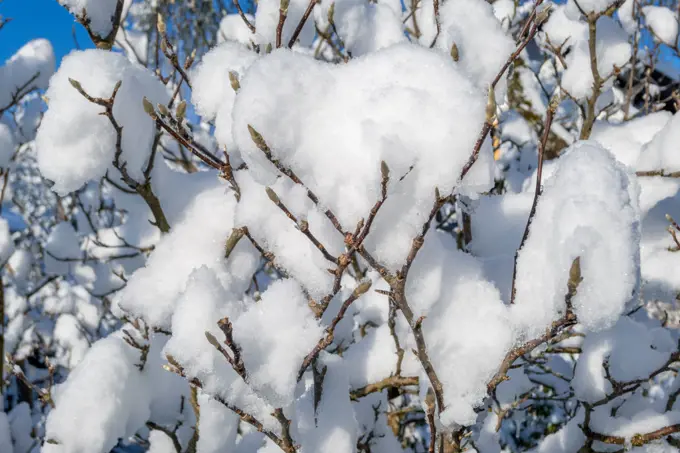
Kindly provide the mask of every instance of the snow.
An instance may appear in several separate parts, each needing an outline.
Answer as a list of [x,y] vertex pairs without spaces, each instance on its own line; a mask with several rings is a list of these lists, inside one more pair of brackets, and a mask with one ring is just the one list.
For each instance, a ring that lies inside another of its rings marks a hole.
[[43,175],[55,183],[52,189],[61,195],[77,190],[90,180],[102,177],[109,169],[114,176],[118,171],[112,168],[116,150],[116,133],[108,118],[100,114],[105,108],[86,100],[72,85],[70,79],[77,81],[87,94],[96,98],[110,99],[116,83],[121,83],[113,108],[113,116],[123,129],[120,162],[125,163],[127,170],[133,178],[142,181],[144,167],[148,160],[155,131],[152,120],[143,110],[142,99],[146,96],[153,104],[166,102],[169,98],[164,86],[146,69],[132,63],[121,54],[95,49],[81,51],[75,51],[64,58],[57,73],[51,80],[46,95],[50,101],[36,138],[38,164]]
[[395,369],[397,360],[396,352],[396,347],[393,340],[388,325],[384,324],[379,327],[371,330],[359,341],[351,345],[343,356],[349,369],[349,376],[351,388],[359,388],[374,382],[378,382],[390,376]]
[[[115,130],[102,106],[88,102],[78,90],[107,99],[120,81],[113,112],[123,131],[120,160],[132,177],[144,183],[156,129],[140,102],[168,103],[174,85],[145,67],[148,27],[155,21],[153,5],[125,1],[130,13],[116,37],[117,52],[75,51],[65,58],[55,76],[50,45],[35,40],[0,69],[0,99],[10,100],[12,92],[38,66],[46,70],[0,121],[0,168],[10,169],[3,215],[20,217],[27,227],[11,233],[8,223],[0,221],[0,262],[4,262],[4,348],[37,386],[46,386],[47,371],[36,364],[46,355],[55,369],[54,408],[17,403],[15,379],[4,389],[9,414],[0,414],[0,450],[15,453],[104,453],[137,443],[152,453],[176,453],[173,432],[183,451],[198,431],[197,453],[272,453],[282,450],[271,438],[285,433],[274,411],[285,414],[296,451],[328,453],[426,451],[430,430],[420,422],[432,383],[419,357],[414,330],[421,329],[428,358],[443,388],[434,419],[439,433],[461,432],[477,453],[523,449],[536,453],[572,453],[584,446],[585,404],[604,400],[620,382],[630,390],[588,412],[591,430],[625,437],[680,422],[670,400],[680,387],[674,371],[659,372],[677,353],[677,301],[680,261],[666,215],[680,220],[680,180],[666,176],[635,176],[635,171],[676,172],[679,120],[668,113],[621,109],[626,97],[613,72],[630,70],[631,33],[638,33],[630,0],[609,18],[609,0],[576,0],[598,16],[596,48],[599,74],[606,79],[595,102],[597,116],[590,141],[576,141],[583,121],[577,105],[593,94],[587,23],[573,0],[557,6],[512,70],[510,97],[504,75],[496,88],[495,120],[489,139],[477,144],[486,116],[489,85],[514,49],[516,33],[533,9],[535,2],[464,0],[441,2],[437,38],[433,2],[291,0],[280,49],[273,49],[281,1],[261,0],[248,19],[259,28],[254,34],[237,14],[210,17],[215,47],[201,46],[181,96],[189,101],[186,125],[197,142],[231,159],[233,177],[203,167],[186,168],[169,157],[183,150],[169,134],[163,134],[148,181],[167,218],[170,231],[160,231],[144,198],[100,179],[106,174],[117,183]],[[551,97],[563,93],[550,131],[568,145],[543,166],[542,187],[525,243],[517,256],[535,195],[539,142]],[[334,270],[343,265],[351,234],[379,201],[383,201],[362,246],[387,272],[363,253],[335,282]],[[73,12],[94,4],[91,26],[106,34],[114,1],[67,0]],[[676,39],[665,8],[649,7],[646,24],[664,41]],[[406,261],[437,195],[449,197],[413,256]],[[356,390],[394,377],[418,379],[418,383],[356,397]],[[334,323],[342,304],[364,280],[372,286]],[[314,7],[299,40],[288,50],[288,40],[307,6]],[[506,359],[546,335],[557,335],[506,366]],[[403,287],[389,277],[407,264],[404,299],[388,293]],[[204,18],[189,6],[177,2],[172,9],[192,21]],[[567,54],[565,68],[547,48],[548,40]],[[478,160],[462,181],[459,176],[477,145]],[[471,243],[460,230],[463,209],[470,217]],[[550,329],[570,308],[574,325]],[[337,33],[335,50],[315,29]],[[171,32],[183,32],[177,17],[167,18]],[[299,377],[302,362],[313,352],[319,354]],[[662,440],[640,453],[668,449]],[[164,61],[158,71],[167,76],[173,69]],[[316,311],[321,298],[329,303],[324,313]],[[330,343],[320,352],[314,348],[327,337]],[[313,234],[327,254],[304,235]]]
[[642,189],[642,199],[644,210],[641,250],[642,274],[645,284],[643,288],[645,297],[668,301],[674,300],[680,285],[677,274],[672,271],[678,264],[680,256],[672,251],[675,244],[668,230],[670,224],[665,215],[669,215],[673,218],[680,218],[680,212],[678,208],[678,195],[680,187],[677,180],[670,178],[653,177],[655,178],[640,178]]
[[112,28],[113,20],[117,4],[119,0],[59,0],[59,3],[68,9],[74,16],[78,17],[85,16],[89,22],[88,26],[96,34],[102,37],[106,37],[110,32]]
[[339,35],[347,50],[355,57],[359,57],[407,40],[400,17],[391,7],[383,3],[371,3],[364,0],[345,0],[335,3],[334,20]]
[[577,19],[582,12],[586,14],[593,13],[603,13],[611,6],[615,4],[615,0],[569,0],[567,4],[567,10],[573,19]]
[[[265,139],[274,157],[290,168],[319,198],[322,205],[332,209],[344,229],[353,230],[360,218],[366,217],[380,194],[381,160],[386,162],[393,177],[389,185],[389,195],[374,223],[366,244],[376,257],[389,266],[399,265],[407,255],[411,242],[433,202],[435,186],[445,194],[455,186],[461,170],[469,156],[484,119],[485,92],[474,87],[466,76],[459,71],[451,60],[438,53],[408,43],[390,47],[340,66],[332,66],[283,50],[276,51],[253,64],[245,76],[235,103],[233,130],[237,145],[253,176],[261,184],[272,185],[278,173],[254,142],[248,129],[249,124]],[[397,179],[408,172],[412,164],[414,169],[401,182]],[[398,223],[393,220],[397,214],[402,216]]]
[[27,43],[22,47],[0,67],[0,112],[12,104],[12,97],[19,93],[27,93],[35,89],[45,89],[50,78],[55,70],[55,58],[51,43],[44,39],[35,39]]
[[14,154],[16,145],[14,136],[12,130],[5,124],[0,122],[0,167],[7,168],[11,158]]
[[61,347],[64,352],[65,358],[63,365],[70,369],[74,368],[82,361],[90,346],[87,339],[83,336],[83,328],[77,318],[71,314],[65,313],[60,316],[56,321],[53,334],[55,342]]
[[16,137],[16,141],[22,143],[28,142],[34,140],[36,132],[42,118],[43,102],[38,93],[34,92],[26,95],[18,106],[14,114],[17,127],[15,131]]
[[[207,189],[195,198],[187,208],[183,216],[159,242],[144,268],[137,271],[129,280],[124,290],[119,293],[118,303],[121,308],[136,316],[140,316],[153,326],[168,327],[174,308],[176,299],[184,289],[190,274],[196,269],[206,266],[214,270],[225,283],[232,280],[229,275],[230,268],[224,258],[224,245],[233,225],[234,197],[225,193],[226,185],[216,184],[212,188]],[[254,263],[250,263],[246,260],[241,268],[244,273],[250,268],[254,271]],[[182,256],[181,260],[174,259],[175,256]]]
[[582,278],[572,302],[579,322],[591,330],[600,330],[611,326],[621,314],[637,290],[639,283],[639,226],[638,187],[625,168],[605,150],[593,142],[579,142],[561,157],[554,175],[546,181],[527,240],[517,259],[516,300],[513,312],[520,325],[525,323],[529,338],[539,335],[565,311],[565,297],[573,261],[580,257],[580,273]]
[[0,217],[0,265],[7,263],[7,262],[14,252],[15,250],[14,242],[10,233],[10,228],[9,224],[6,219]]
[[56,440],[58,444],[45,443],[42,451],[46,453],[90,453],[110,451],[117,443],[118,438],[130,435],[148,418],[148,397],[144,389],[140,372],[134,365],[139,362],[139,352],[125,343],[120,335],[112,335],[94,344],[77,368],[71,372],[68,380],[57,388],[54,396],[56,407],[49,414],[46,425],[46,438]]
[[[602,399],[612,390],[611,383],[606,379],[605,364],[608,368],[611,378],[618,382],[627,382],[642,379],[663,366],[668,360],[675,346],[670,334],[667,330],[660,328],[650,328],[627,317],[623,317],[611,329],[588,336],[581,347],[583,352],[576,365],[574,376],[571,385],[580,401],[592,403]],[[631,361],[630,357],[636,357],[636,361]]]
[[200,433],[197,445],[197,451],[201,453],[218,453],[234,450],[238,433],[238,427],[239,417],[233,412],[217,401],[202,393],[198,397],[200,409]]
[[274,407],[285,407],[292,403],[297,381],[297,375],[304,358],[314,347],[322,337],[323,330],[315,319],[305,296],[296,282],[288,279],[273,282],[263,293],[259,302],[248,307],[234,324],[234,341],[241,349],[243,361],[248,374],[248,382],[255,391]]
[[[414,262],[407,284],[407,296],[416,317],[425,316],[422,326],[430,358],[444,387],[445,410],[441,415],[441,421],[445,426],[473,424],[476,418],[474,408],[481,403],[487,392],[486,385],[496,371],[503,358],[515,341],[508,310],[501,300],[497,289],[485,279],[479,262],[473,257],[456,250],[454,244],[440,234],[427,235],[424,246]],[[427,383],[425,375],[420,378]]]
[[655,37],[663,43],[671,46],[675,46],[677,42],[678,30],[678,21],[675,13],[666,7],[662,6],[649,5],[642,7],[642,12],[648,26],[652,31]]
[[172,453],[177,452],[170,437],[166,434],[160,431],[153,430],[149,434],[149,445],[148,453]]
[[46,271],[51,274],[64,275],[68,273],[74,266],[73,260],[77,260],[82,258],[79,241],[77,234],[73,226],[70,222],[63,221],[54,226],[50,233],[46,243],[45,250],[46,254],[45,259]]
[[617,14],[622,25],[624,29],[629,35],[633,35],[637,30],[638,25],[637,20],[633,15],[633,13],[636,9],[635,8],[635,0],[625,0],[622,5],[618,8]]
[[[631,47],[628,41],[628,36],[615,20],[607,16],[602,16],[597,21],[596,47],[597,65],[600,78],[604,80],[614,71],[616,67],[620,68],[627,63],[631,55]],[[591,96],[593,83],[593,76],[591,68],[591,60],[587,35],[582,40],[576,41],[566,58],[567,68],[563,74],[561,85],[570,95],[578,99]],[[552,43],[558,45],[561,43]]]
[[127,30],[121,27],[118,31],[115,41],[116,46],[124,50],[128,58],[132,62],[136,62],[144,65],[148,59],[147,51],[148,47],[148,35],[143,32],[135,30]]
[[654,139],[657,133],[663,129],[672,117],[671,113],[664,111],[660,111],[622,123],[615,124],[604,121],[595,121],[590,139],[596,141],[610,152],[621,162],[631,168],[635,168],[644,146]]
[[2,447],[2,451],[8,453],[13,453],[13,446],[11,434],[10,427],[7,415],[5,412],[0,412],[0,447]]
[[303,451],[315,452],[340,453],[352,452],[356,450],[357,440],[357,420],[349,396],[349,384],[342,358],[332,355],[321,353],[320,358],[321,365],[326,368],[326,376],[324,380],[324,390],[318,405],[316,416],[316,423],[312,427],[311,432],[304,433]]
[[533,193],[508,193],[503,195],[482,198],[474,208],[471,221],[472,231],[472,241],[469,245],[469,249],[474,255],[486,257],[491,256],[513,256],[520,244],[533,198]]
[[17,453],[28,452],[34,446],[35,440],[32,435],[33,423],[31,410],[27,402],[21,402],[14,407],[8,414],[8,416],[12,437],[14,441],[14,452]]
[[680,139],[680,116],[676,113],[643,149],[636,164],[637,171],[662,171],[670,173],[680,171],[680,155],[677,151],[677,144]]
[[[204,56],[192,72],[191,78],[193,82],[192,101],[198,113],[203,116],[205,120],[216,120],[215,137],[220,145],[225,146],[230,153],[230,159],[236,147],[232,133],[232,111],[236,93],[230,82],[230,76],[232,72],[240,79],[251,64],[258,58],[257,54],[242,45],[232,42],[225,42],[214,48]],[[235,17],[240,21],[240,17]]]
[[551,13],[547,21],[543,26],[543,31],[548,37],[553,45],[558,47],[564,44],[563,50],[565,51],[576,43],[587,40],[588,36],[588,27],[586,22],[573,19],[567,14],[567,10],[565,5],[553,5]]
[[664,427],[676,424],[680,422],[680,414],[676,412],[659,413],[651,409],[644,409],[640,410],[633,416],[623,416],[613,417],[604,411],[610,412],[608,407],[599,407],[593,415],[592,428],[598,432],[604,432],[614,436],[623,437],[627,439],[631,439],[637,434],[651,432]]
[[[264,48],[268,44],[275,46],[280,7],[283,3],[279,0],[258,0],[257,7],[254,24],[256,28],[258,36],[258,43]],[[281,33],[283,46],[287,46],[290,39],[309,3],[309,0],[290,0],[287,9],[287,16]],[[314,38],[315,30],[314,22],[312,14],[303,27],[298,39],[302,46],[309,46]]]
[[[457,2],[445,2],[441,8],[441,23],[442,31],[437,41],[437,46],[449,54],[454,43],[459,48],[459,65],[481,89],[487,89],[492,82],[503,65],[515,49],[514,40],[503,29],[493,13],[493,6],[483,0],[464,0]],[[497,86],[497,97],[501,100],[505,91],[505,78],[501,78],[502,83]],[[465,10],[465,14],[460,13]]]
[[[234,41],[244,45],[251,45],[251,43],[257,41],[257,37],[253,34],[239,14],[226,14],[220,23],[219,34],[217,40],[219,44],[225,41]],[[250,24],[254,24],[255,18],[249,14],[244,14]]]
[[202,266],[192,273],[185,289],[178,301],[172,317],[172,336],[163,349],[163,354],[170,356],[183,367],[185,374],[189,379],[196,378],[200,380],[203,389],[207,394],[222,398],[251,414],[265,416],[264,423],[275,423],[271,416],[273,408],[257,397],[216,348],[207,340],[205,332],[209,332],[220,342],[224,341],[224,335],[218,327],[218,321],[226,317],[234,324],[245,308],[220,282],[214,271]]
[[[274,256],[274,263],[300,282],[313,298],[320,299],[331,291],[333,283],[333,277],[327,270],[330,264],[321,253],[299,230],[296,225],[268,198],[265,187],[252,180],[250,173],[238,172],[237,179],[240,186],[242,198],[236,209],[236,226],[247,227],[252,237]],[[290,180],[281,178],[271,188],[298,219],[304,219],[308,222],[310,230],[333,255],[337,257],[342,250],[342,238],[333,229],[330,223],[312,204],[302,187],[294,184]]]
[[508,27],[512,23],[515,18],[517,12],[516,7],[513,1],[509,0],[499,0],[493,3],[493,8],[494,14],[504,27]]
[[549,435],[542,439],[536,448],[529,450],[532,453],[569,453],[575,451],[582,447],[586,440],[580,425],[584,420],[584,411],[580,410],[575,417],[570,420],[565,426],[557,432]]

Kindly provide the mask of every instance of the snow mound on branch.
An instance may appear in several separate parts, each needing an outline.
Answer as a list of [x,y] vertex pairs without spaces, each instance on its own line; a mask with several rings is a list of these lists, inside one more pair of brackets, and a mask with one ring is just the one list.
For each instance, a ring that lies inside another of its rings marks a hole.
[[270,426],[275,426],[276,422],[271,416],[274,408],[257,396],[242,378],[234,370],[224,357],[206,337],[207,331],[222,344],[226,338],[217,323],[226,316],[235,326],[245,307],[236,297],[234,292],[224,286],[218,279],[215,271],[204,266],[197,269],[190,275],[184,291],[177,301],[177,307],[172,317],[172,336],[163,350],[163,354],[171,357],[184,368],[184,372],[188,379],[196,378],[201,381],[203,390],[208,394],[221,399],[255,416]]
[[135,366],[140,360],[138,351],[130,346],[118,335],[113,335],[94,344],[77,368],[71,373],[68,380],[58,388],[55,397],[56,408],[50,412],[46,426],[46,439],[54,439],[58,444],[45,443],[42,451],[46,453],[98,453],[111,450],[116,444],[119,438],[131,435],[149,418],[149,401],[148,392],[139,369]]
[[[260,133],[271,149],[273,157],[292,170],[319,198],[321,205],[335,212],[344,230],[353,230],[361,218],[367,218],[371,208],[380,195],[381,161],[385,161],[390,169],[389,195],[374,223],[365,246],[387,265],[395,267],[403,262],[434,201],[434,187],[446,195],[456,186],[463,167],[469,158],[485,118],[486,93],[476,87],[448,56],[412,44],[401,44],[379,51],[341,66],[326,64],[286,50],[278,50],[254,63],[246,74],[236,98],[233,131],[237,146],[255,179],[263,185],[274,184],[278,172],[252,140],[248,124]],[[492,166],[492,159],[477,164]],[[489,170],[487,184],[493,183]],[[481,153],[490,153],[487,147]]]
[[[595,333],[585,338],[582,347],[582,353],[576,365],[574,376],[571,385],[580,401],[593,403],[606,397],[612,390],[611,383],[605,374],[605,363],[613,381],[626,382],[647,378],[652,372],[661,368],[669,359],[676,346],[669,331],[663,328],[651,328],[628,317],[622,317],[615,326],[605,331]],[[634,362],[629,359],[635,357]]]
[[226,187],[220,184],[216,184],[198,195],[187,208],[184,215],[168,234],[164,236],[156,246],[145,267],[135,272],[119,295],[118,303],[120,307],[135,316],[140,316],[152,326],[168,327],[175,307],[176,299],[185,288],[188,278],[195,269],[205,266],[215,271],[222,281],[233,285],[233,290],[246,290],[252,272],[248,274],[249,269],[254,272],[257,260],[245,241],[234,252],[229,265],[225,257],[225,244],[233,225],[235,202],[234,197],[224,192]]
[[675,13],[668,8],[663,6],[658,6],[650,5],[642,8],[646,23],[651,29],[655,37],[665,44],[671,46],[675,46],[678,34],[678,22]]
[[358,57],[407,40],[405,36],[401,19],[390,6],[384,3],[372,3],[365,0],[344,0],[335,3],[334,20],[339,35],[346,48],[353,57]]
[[630,168],[636,168],[636,164],[646,144],[653,140],[658,132],[662,130],[672,117],[672,113],[665,111],[659,111],[623,123],[615,124],[604,121],[596,121],[589,139],[596,141],[613,154],[621,162]]
[[[235,145],[232,135],[232,111],[236,94],[230,82],[230,72],[241,78],[249,66],[257,59],[258,55],[242,45],[232,42],[226,42],[219,45],[207,53],[192,72],[191,78],[193,82],[192,101],[198,112],[206,120],[216,120],[215,137],[218,143],[226,147],[232,159]],[[236,19],[241,20],[237,15]]]
[[[629,60],[631,53],[631,47],[626,33],[615,20],[607,16],[602,16],[597,21],[596,48],[598,73],[602,80],[606,80],[615,69],[624,66]],[[593,79],[588,39],[586,34],[582,39],[577,41],[579,36],[571,38],[568,42],[575,42],[566,60],[567,66],[562,78],[562,86],[572,96],[578,99],[584,98],[592,95]],[[552,43],[558,46],[562,43]]]
[[112,165],[116,152],[116,133],[108,117],[100,114],[105,108],[89,101],[74,88],[69,79],[77,81],[85,92],[92,97],[107,99],[111,97],[116,83],[121,82],[113,108],[113,116],[123,129],[122,136],[120,163],[125,163],[130,176],[143,183],[143,170],[149,158],[155,131],[152,119],[143,111],[142,100],[145,95],[153,104],[166,103],[169,97],[165,88],[153,74],[141,66],[133,64],[121,54],[95,49],[73,52],[64,58],[58,71],[51,80],[46,94],[50,103],[36,138],[38,164],[42,174],[54,182],[53,190],[63,196],[78,189],[88,181],[102,177],[111,168],[113,176],[119,173]]
[[[257,40],[257,36],[251,31],[239,14],[228,14],[221,20],[217,39],[217,43],[220,44],[227,41],[234,41],[242,44],[246,46],[249,45]],[[255,18],[249,14],[243,14],[250,24],[254,24]]]
[[14,135],[11,129],[5,123],[0,123],[0,167],[5,168],[9,165],[11,157],[14,153],[16,145]]
[[274,282],[262,295],[261,301],[251,305],[234,323],[234,341],[240,346],[245,367],[248,372],[248,382],[253,389],[274,407],[285,407],[293,402],[298,372],[304,358],[314,347],[322,336],[323,330],[316,320],[299,285],[294,280],[287,279]]
[[572,302],[579,322],[590,330],[600,330],[610,327],[619,317],[639,286],[639,249],[640,237],[639,226],[638,185],[623,165],[617,162],[611,154],[594,142],[579,142],[561,157],[554,175],[545,182],[531,226],[529,236],[517,259],[516,301],[513,310],[520,326],[524,325],[529,338],[542,334],[552,321],[566,311],[567,285],[574,260],[580,257],[580,274],[582,278]]
[[74,268],[74,261],[82,258],[78,236],[72,224],[64,221],[59,223],[52,228],[46,242],[45,249],[46,254],[45,263],[46,272],[50,274],[61,275],[65,275]]
[[668,173],[680,171],[680,154],[678,151],[677,145],[680,138],[680,114],[676,113],[654,137],[642,150],[639,156],[636,167],[637,171],[662,171]]
[[[494,14],[492,5],[482,0],[463,0],[444,3],[441,10],[441,25],[442,31],[437,41],[437,47],[442,48],[445,52],[450,53],[453,43],[457,46],[459,53],[459,64],[477,84],[481,88],[486,89],[492,82],[515,48],[514,40],[503,30],[500,23]],[[502,98],[505,92],[505,80],[503,76],[496,88],[498,99]]]
[[[278,23],[279,23],[281,0],[260,0],[257,4],[257,10],[255,14],[255,20],[254,24],[256,28],[259,44],[263,46],[270,44],[275,48]],[[290,0],[287,12],[287,18],[284,23],[281,35],[281,42],[283,46],[287,45],[303,15],[309,4],[309,0]],[[314,16],[312,14],[305,23],[298,38],[302,46],[309,46],[314,38],[315,33]]]
[[[507,308],[503,303],[497,289],[485,278],[479,260],[456,249],[456,243],[442,234],[433,232],[427,236],[423,247],[414,262],[407,283],[407,296],[415,317],[425,316],[422,327],[431,361],[443,386],[445,410],[441,415],[441,422],[448,426],[473,424],[476,418],[474,408],[482,402],[487,392],[486,384],[492,378],[503,358],[515,340]],[[428,382],[428,377],[422,374],[423,382]]]
[[112,28],[118,0],[60,0],[58,1],[72,13],[75,17],[85,16],[89,21],[88,25],[92,32],[102,37],[106,36],[111,32]]
[[55,69],[55,57],[51,43],[44,39],[36,39],[27,43],[0,67],[0,111],[12,103],[12,97],[17,94],[24,94],[36,89],[45,89]]

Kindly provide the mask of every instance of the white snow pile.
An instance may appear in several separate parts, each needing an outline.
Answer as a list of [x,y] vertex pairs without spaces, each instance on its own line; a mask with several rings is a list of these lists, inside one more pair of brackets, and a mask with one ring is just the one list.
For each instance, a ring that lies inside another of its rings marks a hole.
[[35,89],[45,89],[49,80],[55,69],[55,59],[51,43],[44,39],[36,39],[27,43],[0,67],[0,112],[11,104],[13,96],[28,93]]
[[662,6],[649,5],[642,8],[645,20],[647,24],[652,31],[655,38],[670,46],[675,46],[677,42],[678,32],[678,21],[675,13],[666,7]]
[[442,193],[449,193],[456,184],[463,166],[468,159],[484,119],[485,92],[474,86],[449,58],[420,47],[406,44],[394,46],[341,66],[331,66],[285,50],[275,52],[252,65],[242,83],[233,110],[233,130],[236,143],[254,178],[261,184],[270,185],[275,182],[278,172],[252,138],[249,126],[262,136],[274,158],[293,170],[300,180],[318,196],[321,204],[334,212],[344,230],[353,231],[361,218],[366,218],[380,195],[381,161],[386,163],[390,171],[389,196],[372,228],[373,233],[367,238],[367,248],[390,267],[400,265],[408,253],[411,238],[415,236],[434,200],[434,188],[438,187]]
[[[74,51],[62,60],[59,70],[51,80],[46,95],[50,101],[49,108],[44,117],[36,139],[39,166],[43,175],[54,182],[53,190],[63,195],[78,189],[88,181],[104,176],[109,169],[114,176],[118,171],[112,168],[116,153],[120,151],[119,161],[126,164],[126,168],[132,177],[141,181],[144,168],[150,156],[155,130],[152,120],[143,110],[142,99],[146,96],[153,104],[166,103],[169,97],[162,84],[148,70],[132,63],[121,54],[98,50]],[[116,84],[121,82],[113,107],[113,116],[122,130],[121,150],[116,147],[117,134],[108,117],[100,114],[105,108],[86,99],[73,85],[73,79],[86,94],[94,98],[109,99],[112,95]]]
[[517,259],[516,304],[512,307],[521,325],[527,323],[529,338],[542,333],[558,315],[566,311],[565,300],[573,261],[579,258],[581,279],[576,294],[572,301],[579,322],[589,329],[598,330],[611,326],[623,312],[627,304],[632,301],[639,285],[639,187],[624,166],[616,161],[608,152],[592,142],[579,142],[560,158],[559,164],[552,177],[545,182],[528,238]]
[[84,19],[88,21],[88,27],[96,34],[101,37],[105,37],[110,33],[112,28],[117,5],[120,2],[117,0],[59,0],[59,2],[71,12],[74,16]]

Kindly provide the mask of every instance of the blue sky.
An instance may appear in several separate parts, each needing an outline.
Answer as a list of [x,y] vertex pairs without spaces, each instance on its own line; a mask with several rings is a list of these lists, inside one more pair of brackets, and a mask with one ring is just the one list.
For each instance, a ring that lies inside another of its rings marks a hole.
[[76,37],[81,48],[93,46],[84,28],[76,23],[68,11],[59,4],[57,0],[0,0],[0,13],[3,17],[13,19],[10,23],[6,24],[0,32],[0,64],[10,57],[24,44],[28,41],[37,38],[46,38],[52,43],[58,62],[75,47],[72,31],[74,24],[76,28]]

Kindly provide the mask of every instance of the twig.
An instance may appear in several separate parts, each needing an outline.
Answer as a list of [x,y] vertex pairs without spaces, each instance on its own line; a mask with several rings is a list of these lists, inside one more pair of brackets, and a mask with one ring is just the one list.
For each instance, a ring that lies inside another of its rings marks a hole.
[[304,12],[302,17],[298,23],[288,43],[288,48],[292,48],[296,41],[297,41],[298,37],[302,30],[310,15],[318,1],[319,0],[310,0],[305,11]]
[[441,32],[441,26],[439,14],[439,0],[433,0],[433,3],[434,17],[436,29],[436,33],[429,47],[432,48],[434,47],[439,36]]
[[363,387],[350,391],[350,398],[353,400],[357,400],[370,394],[377,393],[389,388],[397,388],[409,386],[417,386],[419,383],[419,377],[405,377],[394,375],[375,383],[369,384]]
[[528,238],[531,224],[535,215],[539,198],[542,192],[542,175],[545,153],[545,149],[553,120],[555,111],[557,107],[557,97],[551,102],[547,111],[542,138],[539,143],[538,150],[538,161],[536,173],[536,178],[535,191],[531,209],[519,247],[515,253],[511,291],[510,304],[514,304],[516,292],[517,262],[520,252],[523,248]]
[[317,239],[309,229],[309,223],[305,220],[298,220],[294,214],[284,205],[274,190],[269,187],[266,187],[266,192],[270,200],[291,220],[295,223],[299,231],[303,233],[322,254],[325,259],[335,264],[338,264],[338,258],[335,257],[328,252],[326,247]]
[[164,433],[170,438],[177,453],[182,453],[182,448],[178,438],[175,432],[156,423],[151,421],[147,421],[146,426],[150,429],[159,431]]
[[557,321],[553,322],[551,328],[543,335],[511,350],[506,355],[494,377],[487,383],[487,393],[491,395],[499,384],[507,380],[507,373],[517,359],[530,352],[542,344],[554,338],[561,333],[564,328],[572,326],[576,323],[576,317],[570,311],[566,315]]
[[[151,222],[161,230],[161,232],[166,233],[170,231],[170,227],[159,200],[152,190],[151,185],[149,180],[142,184],[133,179],[127,171],[126,163],[120,161],[123,152],[122,143],[122,138],[123,128],[118,122],[113,114],[113,108],[116,96],[121,85],[119,80],[114,87],[112,94],[109,99],[92,97],[85,91],[80,83],[73,79],[69,79],[72,86],[84,97],[89,101],[93,103],[101,106],[105,108],[104,114],[109,120],[116,133],[115,153],[113,163],[114,167],[118,169],[123,180],[130,188],[134,190],[144,199],[154,216],[155,222]],[[147,111],[149,102],[144,97],[145,101],[144,106]]]
[[286,418],[281,408],[277,408],[272,415],[280,422],[282,433],[282,443],[281,447],[285,453],[294,453],[296,449],[291,436],[290,431],[290,427],[291,421]]
[[240,5],[239,0],[233,0],[233,3],[237,10],[239,15],[245,24],[253,34],[256,33],[256,29],[254,25],[248,20],[242,9]]
[[276,48],[280,48],[282,45],[282,35],[284,24],[286,20],[288,9],[291,0],[281,0],[280,3],[279,14],[279,18],[276,30]]
[[[638,447],[663,438],[671,434],[680,432],[680,424],[675,424],[642,434],[635,434],[630,438],[630,442],[633,447]],[[627,441],[625,437],[603,434],[592,431],[587,425],[582,427],[586,436],[596,441],[608,444],[621,445],[625,445]]]
[[306,370],[322,351],[328,347],[333,342],[335,329],[339,323],[344,317],[348,309],[358,298],[369,290],[371,286],[371,282],[367,280],[356,287],[350,296],[343,303],[340,309],[326,330],[326,335],[322,337],[312,351],[307,355],[303,361],[297,377],[298,381],[302,378]]

